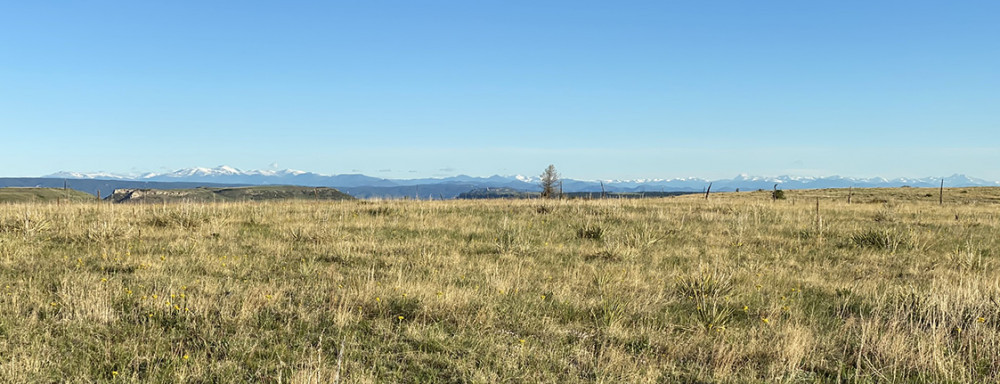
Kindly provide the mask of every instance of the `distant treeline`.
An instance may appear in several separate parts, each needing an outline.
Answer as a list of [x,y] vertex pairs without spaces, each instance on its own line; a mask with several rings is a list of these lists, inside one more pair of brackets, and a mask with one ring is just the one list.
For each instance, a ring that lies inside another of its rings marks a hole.
[[[526,191],[507,188],[483,188],[469,191],[461,194],[456,197],[459,199],[532,199],[541,198],[541,192]],[[597,192],[568,192],[561,195],[565,198],[574,199],[598,199],[602,198],[623,199],[667,197],[696,193],[698,192],[611,192],[607,193]]]

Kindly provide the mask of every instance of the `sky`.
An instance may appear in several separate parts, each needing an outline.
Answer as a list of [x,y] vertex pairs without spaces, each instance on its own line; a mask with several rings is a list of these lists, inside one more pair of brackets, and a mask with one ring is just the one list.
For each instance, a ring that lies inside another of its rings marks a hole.
[[506,1],[95,1],[13,1],[0,3],[0,176],[39,176],[59,171],[160,172],[189,167],[228,165],[243,169],[297,169],[326,174],[358,173],[395,178],[540,174],[549,163],[573,179],[712,178],[752,175],[928,177],[960,174],[1000,181],[1000,2],[992,1]]

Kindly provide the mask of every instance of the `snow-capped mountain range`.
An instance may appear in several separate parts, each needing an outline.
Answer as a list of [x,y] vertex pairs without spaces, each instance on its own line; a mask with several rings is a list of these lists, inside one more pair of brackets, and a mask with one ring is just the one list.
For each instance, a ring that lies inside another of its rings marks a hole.
[[253,177],[257,176],[276,177],[294,176],[309,173],[307,172],[287,169],[283,170],[251,170],[245,171],[232,167],[223,165],[215,168],[206,168],[202,167],[186,168],[167,173],[147,173],[136,175],[101,172],[90,173],[62,171],[42,177],[51,178],[94,179],[135,180],[175,180],[197,178],[236,177]]
[[[355,174],[324,175],[298,170],[241,170],[227,165],[213,168],[188,168],[166,173],[149,173],[134,175],[126,175],[100,172],[96,173],[60,172],[45,176],[47,178],[210,183],[250,185],[285,185],[322,186],[339,188],[396,187],[416,187],[430,185],[443,185],[466,186],[470,188],[510,188],[524,190],[538,190],[538,178],[520,175],[506,176],[475,177],[463,175],[443,178],[387,179]],[[713,191],[771,189],[776,185],[782,189],[811,189],[856,187],[860,188],[909,186],[914,187],[938,187],[943,180],[947,187],[1000,186],[1000,182],[973,178],[957,174],[947,177],[903,178],[888,179],[879,177],[871,178],[856,178],[836,176],[818,177],[779,176],[775,177],[752,176],[743,174],[730,179],[712,180],[700,178],[649,179],[627,180],[585,180],[563,179],[563,189],[567,192],[600,192],[602,187],[608,192],[703,191],[711,182]]]

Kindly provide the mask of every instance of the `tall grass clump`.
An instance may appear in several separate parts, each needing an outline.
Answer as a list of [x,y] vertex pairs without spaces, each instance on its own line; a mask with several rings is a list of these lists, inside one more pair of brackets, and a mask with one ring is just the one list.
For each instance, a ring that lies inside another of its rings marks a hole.
[[493,239],[495,247],[498,253],[505,254],[521,254],[527,252],[530,248],[530,244],[528,240],[527,235],[522,228],[506,219],[504,219],[500,227],[496,231]]
[[603,227],[599,225],[589,223],[576,229],[576,236],[581,239],[598,240],[602,240],[604,236],[605,231]]
[[881,228],[879,229],[868,229],[851,235],[850,240],[852,244],[858,247],[895,252],[899,249],[910,246],[910,237],[894,228]]
[[706,331],[719,330],[724,330],[732,315],[733,311],[727,302],[734,288],[731,275],[718,271],[708,270],[700,267],[697,272],[691,274],[679,276],[676,282],[676,289],[680,296],[690,302],[694,309],[693,319],[698,326]]

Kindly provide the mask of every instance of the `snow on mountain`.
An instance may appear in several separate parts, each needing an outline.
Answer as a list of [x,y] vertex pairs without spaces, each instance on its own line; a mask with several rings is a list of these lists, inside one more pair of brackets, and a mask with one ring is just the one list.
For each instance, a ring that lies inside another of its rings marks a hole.
[[49,178],[78,179],[103,179],[124,180],[128,180],[133,178],[132,176],[103,172],[94,172],[90,173],[76,172],[61,171],[42,177]]
[[190,168],[178,170],[177,171],[165,174],[153,174],[148,178],[160,178],[164,177],[173,178],[181,178],[199,176],[215,176],[229,174],[226,169],[232,169],[227,167],[219,167],[215,170],[207,168],[195,167],[197,168]]
[[101,172],[95,173],[65,172],[58,172],[44,177],[58,178],[91,179],[137,180],[146,181],[182,181],[205,182],[225,182],[246,183],[240,178],[249,177],[273,177],[277,178],[298,176],[309,173],[297,170],[256,170],[244,171],[234,167],[223,165],[214,168],[198,167],[180,169],[175,171],[163,173],[148,172],[137,175],[118,174]]
[[192,181],[202,181],[199,179],[212,178],[268,177],[291,177],[310,174],[304,171],[287,169],[283,170],[250,170],[246,171],[230,166],[222,165],[214,168],[198,167],[180,169],[175,171],[163,173],[148,172],[137,175],[102,172],[74,172],[62,171],[44,176],[45,178],[95,179],[131,180],[154,181],[184,181],[197,179]]
[[278,171],[270,170],[255,170],[245,171],[224,165],[213,168],[208,168],[198,167],[181,169],[176,171],[162,174],[150,173],[142,176],[147,179],[160,178],[179,178],[202,177],[239,176],[292,176],[304,174],[308,172],[287,169]]
[[[337,187],[410,187],[424,185],[440,185],[467,186],[471,188],[510,188],[522,190],[538,190],[538,178],[524,175],[479,177],[463,175],[441,178],[403,179],[387,179],[355,174],[323,175],[299,170],[243,170],[230,166],[222,165],[214,168],[197,167],[181,169],[172,172],[135,175],[127,175],[104,172],[58,172],[44,177],[50,178],[155,181],[173,181],[253,185],[276,184]],[[563,179],[563,189],[568,192],[599,192],[603,189],[610,192],[703,191],[711,182],[713,191],[749,190],[778,188],[787,189],[810,189],[860,187],[939,187],[942,178],[937,177],[888,179],[883,177],[855,178],[836,176],[815,177],[786,175],[770,177],[741,174],[729,179],[711,180],[693,177],[664,179],[656,178],[625,180],[602,180],[585,180]],[[1000,182],[984,180],[956,174],[945,178],[945,186],[956,187],[979,186],[1000,186]]]

